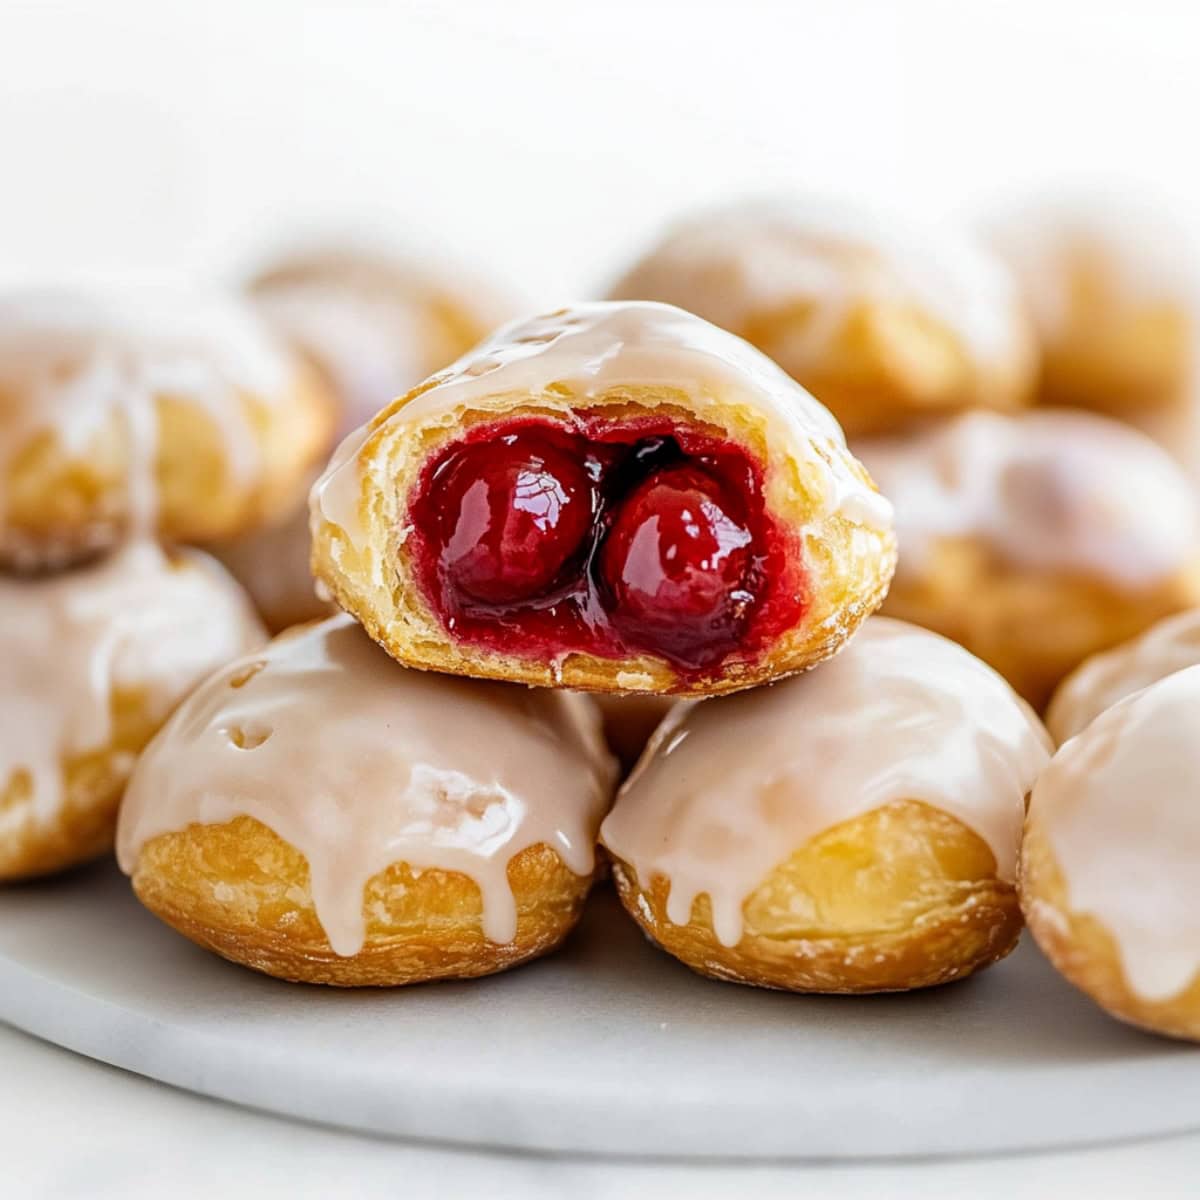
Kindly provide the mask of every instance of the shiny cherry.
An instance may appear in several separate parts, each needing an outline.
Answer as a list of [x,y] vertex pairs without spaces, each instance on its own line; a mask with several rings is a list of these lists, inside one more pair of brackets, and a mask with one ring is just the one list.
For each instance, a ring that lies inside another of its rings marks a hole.
[[537,597],[552,587],[580,551],[592,528],[594,487],[582,463],[567,450],[536,434],[518,434],[467,446],[450,460],[434,482],[440,497],[442,537],[441,563],[448,583],[462,596],[491,605],[505,605]]
[[752,561],[752,535],[736,504],[730,502],[718,481],[697,467],[685,465],[662,470],[648,477],[626,497],[617,512],[600,554],[599,572],[611,601],[610,620],[629,641],[700,665],[723,656],[736,642],[752,597],[746,589]]

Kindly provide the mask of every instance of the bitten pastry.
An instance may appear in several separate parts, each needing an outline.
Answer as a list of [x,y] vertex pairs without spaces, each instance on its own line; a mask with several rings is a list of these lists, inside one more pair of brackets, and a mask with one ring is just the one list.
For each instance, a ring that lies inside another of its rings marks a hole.
[[875,617],[838,657],[814,670],[770,688],[674,708],[601,827],[621,901],[649,938],[702,975],[744,983],[804,992],[872,992],[917,988],[958,979],[1005,956],[1017,942],[1021,923],[1014,883],[1025,797],[1048,757],[1049,739],[1031,711],[991,669],[956,645],[922,629]]
[[290,980],[339,985],[393,985],[493,973],[544,954],[559,944],[577,921],[592,880],[596,831],[610,800],[614,766],[604,750],[594,710],[583,697],[405,671],[344,615],[288,633],[208,679],[182,705],[139,761],[121,813],[117,852],[139,898],[151,911],[197,943],[246,966]]
[[1194,367],[1197,259],[1186,235],[1161,213],[1133,213],[1127,204],[1108,201],[1101,207],[1094,203],[1060,203],[1018,209],[993,227],[993,242],[1015,271],[1035,322],[1040,352],[1039,399],[1044,404],[1078,406],[1134,419],[1165,408],[1187,405]]
[[958,232],[909,229],[852,207],[797,201],[743,206],[694,218],[673,230],[612,289],[613,298],[657,300],[679,305],[749,340],[827,405],[850,435],[892,431],[923,418],[974,407],[1015,408],[1031,402],[1035,363],[1032,331],[1010,271],[984,247]]
[[1015,417],[973,412],[910,437],[857,442],[855,449],[895,506],[902,561],[884,611],[944,633],[992,664],[1033,704],[1042,707],[1059,681],[1087,657],[1130,638],[1165,616],[1200,603],[1200,523],[1195,496],[1181,470],[1148,437],[1111,420],[1075,410],[1037,410]]
[[1065,680],[1056,691],[1046,713],[1047,726],[1057,742],[1062,743],[1082,731],[1101,713],[1125,697],[1177,671],[1200,664],[1200,607],[1159,622],[1140,636],[1087,660]]
[[[401,261],[378,251],[328,248],[285,259],[255,277],[249,293],[270,325],[321,372],[331,385],[339,410],[337,434],[329,448],[395,398],[469,349],[501,320],[501,305],[477,285]],[[310,537],[307,511],[303,495],[287,518],[212,550],[246,588],[272,631],[328,615],[332,605],[318,596],[310,568]]]
[[1200,740],[1196,735],[1196,715],[1200,708],[1200,666],[1177,672],[1114,705],[1062,746],[1038,780],[1031,798],[1021,857],[1020,899],[1032,933],[1051,961],[1069,980],[1117,1018],[1164,1034],[1200,1040],[1200,810],[1196,795],[1200,769]]
[[106,550],[130,535],[152,534],[167,540],[196,541],[232,536],[272,518],[291,505],[330,436],[332,403],[312,371],[279,347],[250,311],[231,299],[151,295],[111,297],[14,293],[0,297],[0,566],[37,569],[68,564]]
[[506,327],[471,353],[394,403],[345,441],[311,494],[315,573],[381,644],[406,665],[454,673],[600,691],[703,694],[744,688],[809,666],[834,652],[880,602],[895,562],[889,507],[846,449],[839,429],[826,410],[749,345],[693,316],[661,304],[579,305]]
[[216,563],[195,551],[165,552],[147,541],[126,546],[97,564],[35,579],[0,578],[0,882],[51,873],[97,857],[112,848],[118,805],[135,757],[183,695],[211,671],[266,640],[243,592]]

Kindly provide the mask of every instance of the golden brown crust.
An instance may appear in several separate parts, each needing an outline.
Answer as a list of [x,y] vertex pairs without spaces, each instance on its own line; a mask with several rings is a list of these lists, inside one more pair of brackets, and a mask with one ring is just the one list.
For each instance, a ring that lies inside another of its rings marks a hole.
[[[793,460],[778,463],[764,495],[769,512],[786,527],[805,529],[805,566],[810,588],[810,604],[802,622],[784,634],[757,659],[724,663],[715,675],[682,677],[666,660],[646,655],[616,661],[578,652],[556,662],[451,642],[416,583],[413,556],[404,534],[407,499],[432,453],[472,424],[497,418],[559,417],[580,407],[578,399],[545,396],[535,404],[514,404],[509,396],[461,413],[396,444],[386,439],[386,409],[359,455],[373,476],[388,479],[389,486],[371,494],[371,507],[360,501],[359,513],[369,544],[357,549],[340,526],[326,520],[315,520],[311,566],[342,608],[356,617],[373,638],[401,663],[414,668],[542,686],[601,692],[714,695],[756,686],[811,667],[834,654],[884,599],[895,564],[895,539],[890,530],[871,529],[833,513],[814,523],[821,483]],[[588,399],[588,408],[602,408],[616,420],[666,416],[684,426],[710,429],[737,442],[761,463],[769,459],[763,419],[748,406],[726,405],[707,408],[708,425],[701,424],[680,395],[650,387],[613,390]],[[847,455],[861,481],[870,485],[865,471]],[[418,388],[405,399],[415,399],[424,388]]]
[[5,831],[0,841],[0,883],[51,874],[98,858],[112,849],[119,803],[134,760],[156,731],[160,722],[153,718],[141,693],[122,690],[112,698],[112,736],[105,747],[63,762],[63,804],[49,821],[38,819],[29,775],[21,769],[0,782],[0,827]]
[[958,642],[999,671],[1022,696],[1041,710],[1063,678],[1089,656],[1124,642],[1166,616],[1200,604],[1200,561],[1159,584],[1139,591],[1123,591],[1082,575],[1031,573],[1001,562],[980,541],[947,539],[936,544],[919,575],[897,577],[882,608],[885,614],[926,627]]
[[1049,960],[1066,979],[1117,1019],[1160,1034],[1200,1041],[1200,972],[1182,992],[1166,1000],[1152,1001],[1139,996],[1128,985],[1115,939],[1101,922],[1088,914],[1074,912],[1069,905],[1066,881],[1033,808],[1027,819],[1021,854],[1019,887],[1021,906],[1032,935]]
[[[327,450],[334,417],[331,397],[312,369],[297,367],[288,399],[269,402],[245,392],[240,395],[241,418],[253,435],[260,463],[243,480],[233,468],[222,431],[205,409],[166,394],[157,397],[156,532],[164,541],[216,541],[240,534],[270,521],[296,503],[317,461]],[[4,527],[0,534],[0,563],[21,569],[69,565],[117,544],[129,533],[131,519],[128,490],[132,448],[120,409],[115,409],[80,449],[66,446],[49,430],[37,434],[10,459],[1,485],[5,500]]]
[[1191,317],[1181,305],[1167,301],[1149,303],[1126,312],[1106,311],[1102,298],[1095,294],[1095,284],[1084,271],[1074,282],[1073,314],[1062,330],[1043,343],[1038,400],[1043,405],[1080,407],[1119,417],[1154,411],[1185,403],[1191,374]]
[[1015,947],[1022,924],[1014,887],[996,878],[994,856],[983,841],[949,814],[913,800],[879,808],[832,828],[792,854],[764,880],[743,906],[744,934],[734,947],[723,946],[713,931],[708,895],[698,896],[687,925],[673,925],[667,916],[668,881],[657,875],[645,889],[627,864],[615,860],[612,871],[622,903],[652,941],[699,973],[717,979],[799,992],[860,993],[903,990],[936,985],[966,976],[1004,957]]
[[399,862],[374,876],[365,887],[366,942],[359,953],[343,957],[333,952],[318,919],[310,891],[308,863],[297,850],[257,820],[243,816],[220,826],[197,826],[155,838],[142,849],[132,876],[135,892],[148,909],[192,941],[232,961],[286,980],[342,986],[396,986],[442,979],[469,978],[502,971],[555,949],[578,922],[592,879],[573,874],[553,850],[541,843],[517,854],[508,865],[508,878],[518,909],[517,936],[505,945],[488,941],[482,933],[482,900],[478,886],[465,875],[438,869],[415,871]]
[[1024,352],[1003,365],[979,364],[956,332],[915,305],[877,301],[853,306],[837,334],[829,339],[818,361],[794,361],[788,347],[802,341],[807,328],[821,317],[819,306],[808,302],[754,315],[738,333],[775,360],[828,407],[850,437],[892,433],[929,418],[944,417],[975,407],[1012,411],[1028,406],[1033,398],[1033,369],[1030,355]]

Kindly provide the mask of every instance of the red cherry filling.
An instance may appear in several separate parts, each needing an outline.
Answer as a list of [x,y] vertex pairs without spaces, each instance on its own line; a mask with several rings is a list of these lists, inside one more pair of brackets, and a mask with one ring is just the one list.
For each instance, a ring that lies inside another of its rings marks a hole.
[[593,486],[582,464],[536,435],[517,435],[470,447],[449,463],[449,468],[435,480],[442,497],[442,564],[447,582],[468,598],[490,604],[508,604],[539,595],[552,586],[579,550],[591,528],[593,516]]
[[575,652],[613,658],[646,653],[669,661],[681,677],[708,676],[730,662],[754,660],[772,637],[795,625],[809,603],[799,545],[776,525],[763,505],[760,466],[742,447],[707,430],[647,417],[619,420],[580,414],[569,423],[525,418],[474,426],[427,465],[410,502],[408,545],[425,598],[457,641],[549,662]]
[[714,479],[695,467],[686,465],[664,470],[646,479],[622,502],[600,554],[600,573],[612,598],[610,617],[615,627],[637,645],[654,645],[672,657],[698,665],[724,654],[735,645],[753,597],[743,586],[752,565],[752,535]]

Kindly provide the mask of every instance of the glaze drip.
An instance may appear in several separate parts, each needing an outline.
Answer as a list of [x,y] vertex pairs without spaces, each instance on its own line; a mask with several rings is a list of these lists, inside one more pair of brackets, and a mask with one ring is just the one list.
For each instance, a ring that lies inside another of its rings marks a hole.
[[942,809],[979,835],[991,847],[1000,879],[1013,881],[1026,795],[1049,756],[1049,738],[1030,709],[995,672],[960,647],[936,635],[898,621],[874,617],[839,656],[809,672],[756,691],[677,706],[666,716],[602,828],[601,841],[615,856],[632,867],[644,888],[658,875],[669,881],[668,917],[674,924],[688,924],[696,897],[709,895],[716,937],[728,947],[743,937],[743,905],[777,865],[825,830],[889,803],[915,799]]
[[[112,739],[112,701],[118,691],[137,692],[151,719],[163,720],[181,697],[210,671],[259,644],[265,637],[243,594],[216,564],[196,551],[167,554],[151,542],[128,543],[96,565],[35,579],[0,578],[0,692],[8,699],[0,727],[0,794],[17,773],[25,773],[31,785],[34,820],[50,824],[63,804],[63,760],[106,748]],[[0,807],[0,838],[4,834],[5,812]]]
[[284,636],[212,677],[183,703],[138,763],[121,812],[118,857],[125,872],[134,872],[141,849],[153,838],[198,824],[223,824],[242,814],[260,821],[308,859],[315,910],[335,953],[348,957],[360,951],[365,940],[364,889],[371,878],[395,863],[462,873],[476,882],[482,895],[484,936],[496,943],[512,941],[518,916],[506,872],[511,859],[526,848],[545,843],[579,876],[593,871],[595,833],[611,794],[613,766],[604,749],[595,711],[584,697],[407,670],[390,659],[349,617],[340,616]]
[[0,295],[0,529],[6,506],[3,485],[13,460],[42,435],[50,435],[74,457],[86,456],[92,438],[114,423],[126,433],[129,459],[126,501],[132,536],[153,534],[157,515],[156,465],[159,421],[156,403],[165,398],[201,409],[222,437],[228,469],[239,481],[251,477],[259,465],[259,448],[244,408],[245,396],[264,407],[284,402],[294,367],[249,311],[230,299],[204,297],[184,298],[156,295],[109,297],[48,293]]
[[1081,734],[1065,743],[1039,778],[1030,803],[1030,816],[1042,829],[1066,884],[1066,903],[1073,912],[1094,916],[1114,937],[1129,987],[1147,1001],[1167,1000],[1189,986],[1200,967],[1200,806],[1196,802],[1196,782],[1200,775],[1200,740],[1196,736],[1196,715],[1200,702],[1200,667],[1188,667],[1119,702],[1096,718]]

